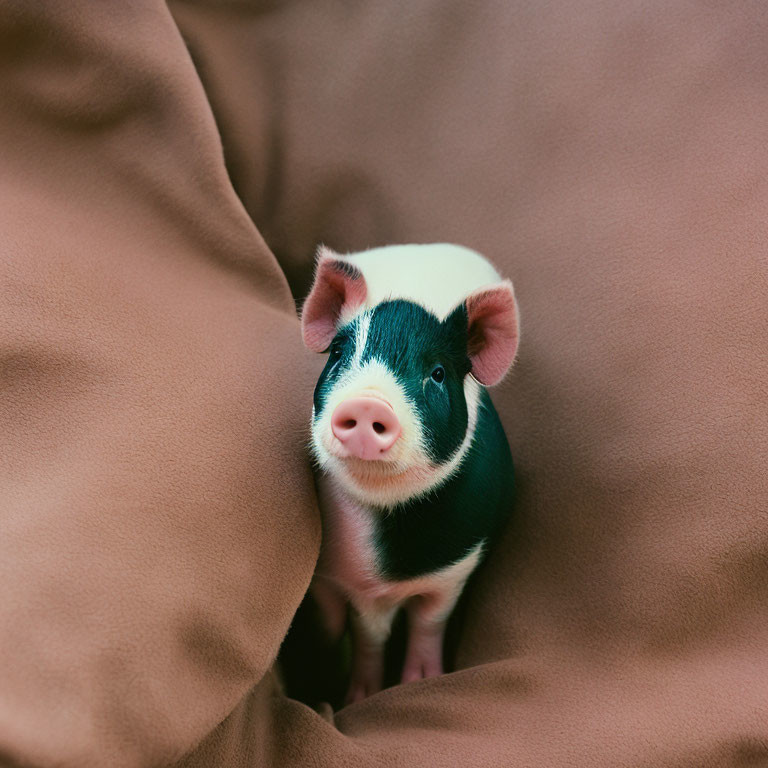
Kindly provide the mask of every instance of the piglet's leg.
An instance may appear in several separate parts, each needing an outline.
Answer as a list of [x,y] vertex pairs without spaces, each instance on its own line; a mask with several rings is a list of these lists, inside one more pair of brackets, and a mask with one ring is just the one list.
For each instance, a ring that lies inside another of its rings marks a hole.
[[384,647],[391,630],[392,621],[397,607],[389,605],[378,608],[370,608],[362,612],[353,608],[351,618],[353,649],[352,674],[346,700],[348,704],[361,700],[381,690],[383,683]]
[[329,581],[320,576],[316,576],[313,580],[311,586],[311,593],[320,611],[325,627],[331,641],[336,642],[341,636],[345,627],[347,615],[347,598]]
[[415,596],[408,602],[409,631],[405,662],[402,677],[403,683],[442,674],[443,640],[447,621],[456,604],[467,580],[479,563],[485,542],[481,542],[463,559],[441,572],[434,575],[431,585],[426,587],[423,593]]
[[447,594],[443,593],[415,596],[408,604],[408,615],[409,623],[406,656],[401,681],[405,683],[442,674],[443,643],[446,624],[458,597],[459,590],[454,593]]

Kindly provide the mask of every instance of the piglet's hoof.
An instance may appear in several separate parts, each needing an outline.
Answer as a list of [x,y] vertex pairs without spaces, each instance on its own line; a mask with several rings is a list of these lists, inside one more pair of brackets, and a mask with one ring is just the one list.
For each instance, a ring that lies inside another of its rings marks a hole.
[[442,674],[442,653],[443,631],[444,625],[443,624],[412,630],[410,638],[401,680],[404,683],[436,676]]
[[441,675],[443,671],[439,655],[434,654],[422,657],[416,657],[407,661],[404,667],[401,682],[406,683],[431,677]]
[[372,676],[366,677],[357,676],[352,679],[345,700],[345,704],[349,705],[363,700],[382,689],[381,681]]

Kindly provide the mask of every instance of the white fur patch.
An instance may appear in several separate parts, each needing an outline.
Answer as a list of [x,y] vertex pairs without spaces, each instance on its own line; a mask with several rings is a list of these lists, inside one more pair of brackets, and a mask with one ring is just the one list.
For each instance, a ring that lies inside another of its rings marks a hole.
[[431,618],[436,621],[445,621],[452,611],[459,597],[468,578],[477,567],[482,557],[485,542],[483,541],[477,546],[465,557],[442,570],[421,579],[420,592],[436,595],[438,599],[438,606],[435,613]]
[[[481,288],[502,282],[501,277],[487,259],[477,252],[461,246],[442,244],[417,244],[388,246],[336,257],[352,264],[362,272],[368,289],[368,295],[363,309],[369,309],[384,301],[395,299],[404,299],[419,304],[442,320],[471,293]],[[353,314],[349,317],[341,318],[339,327],[352,319]]]
[[360,366],[367,342],[371,319],[371,313],[366,311],[360,314],[357,319],[355,339],[354,365]]
[[361,591],[352,589],[348,592],[350,599],[356,610],[365,615],[370,623],[372,618],[377,618],[385,626],[390,624],[395,610],[411,598],[418,596],[428,596],[431,600],[429,620],[438,623],[446,621],[453,610],[467,580],[481,561],[485,542],[483,541],[460,560],[436,572],[402,581],[388,581],[382,580]]

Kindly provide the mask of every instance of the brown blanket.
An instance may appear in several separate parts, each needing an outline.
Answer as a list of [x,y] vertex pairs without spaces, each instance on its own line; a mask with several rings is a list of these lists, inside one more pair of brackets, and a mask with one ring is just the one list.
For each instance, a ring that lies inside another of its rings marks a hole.
[[[327,0],[196,2],[98,2],[21,3],[3,0],[0,17],[0,763],[71,767],[184,765],[204,768],[382,766],[739,766],[768,764],[768,213],[768,22],[761,2],[524,2],[507,0],[338,3]],[[312,573],[321,533],[303,444],[318,360],[301,349],[293,302],[307,290],[314,244],[320,240],[341,251],[392,242],[455,241],[483,251],[516,283],[523,322],[519,364],[494,394],[516,457],[520,491],[515,521],[472,587],[452,674],[386,691],[336,714],[319,713],[280,694],[269,668]]]

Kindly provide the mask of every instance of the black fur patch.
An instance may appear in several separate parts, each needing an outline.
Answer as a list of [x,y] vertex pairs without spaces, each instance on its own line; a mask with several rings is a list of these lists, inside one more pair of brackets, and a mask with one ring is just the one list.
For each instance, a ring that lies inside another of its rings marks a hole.
[[481,542],[492,540],[508,516],[512,506],[514,487],[513,463],[505,433],[487,393],[483,389],[474,440],[457,473],[428,495],[415,501],[403,503],[392,509],[373,510],[378,567],[383,577],[393,580],[405,580],[440,570],[462,559]]

